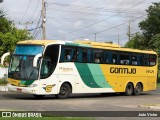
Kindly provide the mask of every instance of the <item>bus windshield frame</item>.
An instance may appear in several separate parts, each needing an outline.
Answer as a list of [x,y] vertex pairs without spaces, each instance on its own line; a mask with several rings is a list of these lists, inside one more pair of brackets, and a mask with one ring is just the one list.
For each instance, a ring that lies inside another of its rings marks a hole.
[[37,63],[37,68],[34,68],[33,66],[33,62],[34,58],[36,55],[41,53],[42,54],[44,50],[44,46],[40,45],[29,45],[19,44],[21,45],[17,45],[13,54],[11,58],[10,66],[9,67],[8,77],[13,79],[22,80],[34,80],[38,79],[39,75],[40,63],[40,58]]

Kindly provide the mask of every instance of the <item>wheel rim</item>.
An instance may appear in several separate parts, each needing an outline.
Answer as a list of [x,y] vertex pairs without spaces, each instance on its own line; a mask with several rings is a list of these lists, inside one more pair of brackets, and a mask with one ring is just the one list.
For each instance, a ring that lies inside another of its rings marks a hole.
[[126,87],[126,93],[128,96],[132,95],[133,91],[133,87],[132,84],[128,83],[128,85]]
[[67,88],[64,86],[61,87],[61,92],[59,92],[63,95],[65,95],[67,92]]
[[141,86],[142,85],[138,84],[137,83],[136,90],[135,92],[139,94],[141,91]]
[[130,85],[128,85],[127,90],[128,93],[131,93],[132,91],[132,86]]

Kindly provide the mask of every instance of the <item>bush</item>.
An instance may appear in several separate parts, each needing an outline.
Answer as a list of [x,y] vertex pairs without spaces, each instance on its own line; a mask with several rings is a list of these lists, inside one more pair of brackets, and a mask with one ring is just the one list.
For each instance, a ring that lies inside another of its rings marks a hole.
[[1,80],[0,78],[0,85],[6,85],[8,82],[6,78],[2,78]]

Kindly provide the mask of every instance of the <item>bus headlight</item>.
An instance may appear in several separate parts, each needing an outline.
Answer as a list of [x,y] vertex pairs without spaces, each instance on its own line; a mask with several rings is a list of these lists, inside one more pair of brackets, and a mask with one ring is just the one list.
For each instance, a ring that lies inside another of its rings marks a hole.
[[28,85],[28,87],[36,87],[38,85],[36,84],[30,84],[32,85]]

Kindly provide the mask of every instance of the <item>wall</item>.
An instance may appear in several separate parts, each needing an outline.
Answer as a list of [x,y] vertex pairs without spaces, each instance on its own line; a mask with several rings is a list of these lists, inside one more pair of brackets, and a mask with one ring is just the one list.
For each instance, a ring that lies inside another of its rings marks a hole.
[[0,79],[4,77],[4,74],[7,74],[7,68],[1,68],[0,66]]

